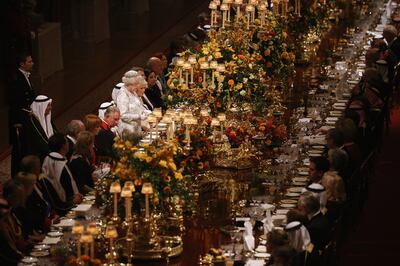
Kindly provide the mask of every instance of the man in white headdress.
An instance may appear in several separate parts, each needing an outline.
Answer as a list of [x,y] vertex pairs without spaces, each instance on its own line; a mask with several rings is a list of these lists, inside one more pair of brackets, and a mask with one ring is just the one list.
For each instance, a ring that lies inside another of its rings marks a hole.
[[292,221],[285,226],[285,231],[287,232],[289,240],[289,244],[293,247],[294,247],[296,251],[300,253],[305,251],[308,249],[311,242],[310,235],[306,227],[299,221]]
[[104,115],[108,107],[109,108],[111,106],[115,105],[114,104],[113,102],[103,102],[100,106],[98,110],[98,116],[103,122],[104,120]]
[[117,98],[121,88],[123,87],[124,83],[121,82],[121,83],[116,84],[113,89],[112,92],[112,99],[115,103],[117,100]]
[[49,137],[53,135],[56,130],[52,122],[51,113],[52,105],[52,101],[49,97],[42,95],[38,95],[35,99],[31,105],[31,112],[27,114],[26,118],[24,119],[23,126],[23,135],[22,139],[24,155],[30,154],[39,156],[42,162],[49,151],[48,146],[48,141]]
[[51,152],[48,155],[44,160],[42,167],[42,171],[46,178],[51,184],[61,201],[65,202],[69,202],[80,203],[82,200],[82,196],[79,192],[77,185],[67,165],[67,160],[65,156],[68,151],[68,144],[65,135],[60,133],[55,133],[49,140],[49,148]]

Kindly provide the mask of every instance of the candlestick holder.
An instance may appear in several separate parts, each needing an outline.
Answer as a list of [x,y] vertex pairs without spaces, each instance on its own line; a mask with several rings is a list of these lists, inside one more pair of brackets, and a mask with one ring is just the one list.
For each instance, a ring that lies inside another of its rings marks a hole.
[[77,248],[77,259],[78,265],[80,265],[82,264],[81,257],[81,235],[82,235],[84,231],[84,227],[83,224],[77,221],[72,228],[72,234],[75,236]]
[[118,256],[118,255],[115,248],[115,244],[114,240],[118,237],[118,233],[114,225],[108,225],[106,229],[105,235],[106,239],[109,239],[109,251],[106,255],[107,262],[106,265],[109,266],[114,266],[121,265],[117,262]]

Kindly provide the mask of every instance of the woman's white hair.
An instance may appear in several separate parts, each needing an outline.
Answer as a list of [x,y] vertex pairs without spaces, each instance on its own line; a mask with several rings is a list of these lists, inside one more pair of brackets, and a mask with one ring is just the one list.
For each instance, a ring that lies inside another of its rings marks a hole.
[[133,84],[138,84],[147,87],[147,83],[145,79],[136,71],[131,70],[127,72],[126,72],[122,78],[122,81],[126,87],[127,86]]

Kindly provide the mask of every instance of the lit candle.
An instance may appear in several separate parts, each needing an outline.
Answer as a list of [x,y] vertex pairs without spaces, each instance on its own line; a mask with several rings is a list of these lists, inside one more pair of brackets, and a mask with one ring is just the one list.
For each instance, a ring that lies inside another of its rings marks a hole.
[[267,9],[267,6],[265,4],[261,4],[259,7],[259,13],[260,11],[259,17],[260,15],[260,21],[261,27],[263,27],[265,23],[265,13]]
[[150,142],[152,142],[152,138],[153,132],[152,132],[154,124],[157,122],[157,118],[154,114],[150,114],[147,118],[148,121],[150,125]]
[[110,187],[110,193],[113,193],[114,197],[114,210],[113,219],[116,223],[119,220],[117,210],[117,203],[118,199],[117,194],[121,192],[121,187],[118,181],[116,181],[112,183]]
[[226,115],[223,113],[221,113],[217,115],[218,120],[220,121],[221,131],[221,136],[223,133],[224,128],[223,130],[224,123],[226,120]]
[[167,130],[167,140],[173,139],[172,138],[172,129],[171,125],[172,121],[172,116],[169,114],[165,114],[162,120],[162,122],[166,123],[168,127]]
[[300,0],[295,0],[295,14],[299,16],[301,16],[301,5]]
[[218,66],[218,62],[216,61],[211,61],[210,63],[210,67],[212,70],[212,86],[214,89],[215,85],[215,70],[216,70]]
[[218,64],[217,68],[216,66],[216,70],[220,73],[226,72],[225,71],[225,66],[222,62],[221,64]]
[[231,15],[230,8],[231,10],[231,5],[233,2],[233,0],[224,0],[223,2],[227,4],[228,6],[228,14],[227,21],[229,21],[230,23],[231,19]]
[[252,15],[250,14],[252,14],[253,6],[251,5],[247,5],[245,10],[247,14],[247,28],[249,31],[250,25],[250,19]]
[[192,65],[190,69],[191,71],[191,81],[189,82],[193,83],[194,69],[195,64],[196,66],[197,60],[195,55],[190,55],[188,59],[188,62]]
[[279,0],[272,0],[273,10],[273,15],[275,16],[279,15]]
[[191,68],[191,64],[189,62],[185,62],[183,66],[183,68],[185,71],[185,81],[186,87],[188,87],[189,79],[189,71]]
[[149,206],[149,195],[153,194],[153,191],[152,184],[148,182],[142,185],[142,188],[141,193],[145,195],[145,217],[148,218],[150,217]]
[[[84,242],[84,252],[87,257],[89,254],[89,244],[93,243],[93,236],[88,232],[84,232],[81,236],[80,240],[83,244]],[[93,259],[94,258],[94,254],[91,254],[91,258]]]
[[215,11],[217,8],[217,6],[215,2],[211,1],[209,5],[209,7],[211,10],[211,27],[215,26],[214,25],[215,17],[216,16]]
[[176,64],[176,65],[179,69],[179,85],[182,85],[182,68],[184,64],[185,61],[184,58],[181,57],[177,59]]
[[225,28],[225,24],[227,17],[228,5],[224,3],[222,5],[221,3],[220,9],[222,12],[222,26],[223,30]]
[[132,205],[131,207],[132,201],[132,191],[130,187],[126,187],[124,186],[121,193],[121,197],[124,198],[125,198],[125,219],[128,223],[130,221],[132,217],[131,213]]
[[200,65],[200,69],[203,70],[203,82],[206,82],[206,72],[208,68],[209,70],[209,66],[208,62],[201,62]]
[[220,121],[216,118],[213,118],[211,122],[211,126],[213,129],[213,134],[212,132],[213,138],[213,142],[217,141],[216,140],[216,136],[215,127],[219,126],[220,125]]
[[282,0],[282,17],[285,18],[286,18],[287,14],[287,10],[288,0]]
[[98,228],[96,224],[97,223],[90,223],[88,226],[87,230],[93,237],[93,241],[91,243],[91,259],[93,260],[95,256],[95,250],[94,245],[95,241],[94,240],[95,238],[98,234]]
[[161,108],[155,108],[153,111],[153,113],[156,118],[156,134],[155,141],[159,140],[158,139],[158,122],[159,120],[162,116],[162,112]]
[[109,263],[112,264],[114,263],[114,251],[113,240],[117,238],[118,237],[118,233],[115,227],[116,226],[111,225],[107,225],[106,230],[105,237],[110,240],[109,245],[109,250],[110,258]]
[[239,22],[240,16],[241,18],[241,5],[243,4],[243,0],[235,0],[235,4],[237,7],[236,22]]
[[78,221],[77,220],[72,228],[72,233],[76,236],[77,242],[77,257],[79,261],[81,257],[81,247],[80,236],[83,232],[84,231],[84,227],[82,223]]

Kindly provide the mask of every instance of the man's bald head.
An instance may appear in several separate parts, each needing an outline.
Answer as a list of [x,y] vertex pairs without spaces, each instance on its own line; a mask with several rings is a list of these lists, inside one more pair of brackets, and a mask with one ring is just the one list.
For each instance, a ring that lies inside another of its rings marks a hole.
[[161,75],[163,70],[163,64],[161,60],[159,58],[155,57],[151,57],[148,61],[147,63],[147,67],[153,71],[157,75]]

